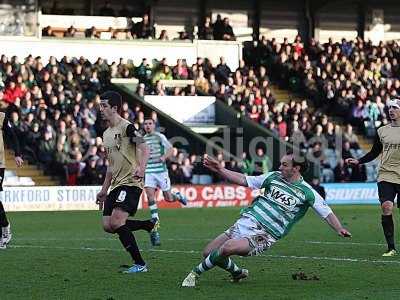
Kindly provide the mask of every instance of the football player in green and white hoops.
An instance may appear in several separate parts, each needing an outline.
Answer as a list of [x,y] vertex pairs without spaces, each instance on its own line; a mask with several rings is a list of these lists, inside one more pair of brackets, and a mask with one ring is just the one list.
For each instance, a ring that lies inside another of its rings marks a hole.
[[[157,218],[159,221],[158,207],[155,198],[155,193],[157,188],[160,188],[166,201],[171,202],[178,201],[184,205],[187,205],[187,199],[180,192],[174,193],[171,192],[171,184],[166,163],[167,159],[172,155],[172,146],[165,136],[155,130],[155,124],[154,120],[150,118],[146,118],[144,122],[144,128],[145,134],[143,138],[150,149],[150,157],[147,163],[145,174],[145,178],[144,185],[152,218]],[[158,246],[161,244],[160,239],[160,235],[158,230],[153,230],[150,235],[150,239],[153,246]]]
[[233,255],[246,256],[259,255],[288,233],[294,224],[304,216],[309,207],[313,208],[319,216],[323,219],[342,237],[351,237],[351,233],[343,227],[331,209],[311,186],[303,180],[301,173],[307,169],[307,162],[303,157],[299,157],[292,154],[287,154],[281,158],[279,170],[258,176],[249,176],[223,168],[216,159],[207,156],[204,160],[205,166],[233,183],[249,187],[253,189],[263,189],[263,193],[255,198],[250,206],[241,211],[241,215],[235,224],[208,244],[203,252],[204,260],[189,273],[182,283],[183,287],[195,287],[197,279],[202,273],[209,270],[215,266],[219,267],[231,273],[233,281],[238,281],[248,276],[248,270],[238,267],[229,257]]

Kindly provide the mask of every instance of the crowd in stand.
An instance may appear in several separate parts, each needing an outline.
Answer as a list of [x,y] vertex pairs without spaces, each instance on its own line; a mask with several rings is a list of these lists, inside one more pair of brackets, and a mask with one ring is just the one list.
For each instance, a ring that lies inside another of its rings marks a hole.
[[[358,132],[370,138],[375,136],[377,128],[388,123],[388,113],[386,104],[389,99],[399,97],[400,91],[400,47],[398,41],[381,42],[377,45],[373,45],[371,41],[358,38],[348,41],[343,38],[341,42],[335,43],[330,39],[327,43],[322,44],[313,38],[305,46],[299,36],[292,44],[286,39],[282,44],[274,40],[261,39],[256,46],[250,49],[252,65],[265,65],[270,71],[272,78],[282,86],[311,99],[315,107],[320,111],[326,112],[335,117],[342,119],[344,123],[353,125]],[[367,173],[364,167],[360,167],[351,173],[341,160],[331,168],[335,167],[334,177],[336,181],[347,181],[352,179],[354,172],[359,179],[366,179],[370,173],[374,173],[371,167]],[[342,152],[355,157],[360,155],[359,147],[352,140],[344,144]],[[328,173],[329,163],[324,170]],[[338,178],[339,174],[346,179]]]
[[[102,182],[107,168],[107,161],[105,157],[105,151],[101,137],[103,127],[98,116],[99,93],[104,85],[108,83],[111,76],[117,73],[124,74],[126,65],[113,63],[109,66],[106,61],[99,59],[93,64],[84,58],[72,59],[65,57],[58,61],[54,57],[50,57],[49,62],[45,65],[39,57],[28,56],[25,60],[20,62],[15,56],[10,59],[3,54],[0,59],[0,106],[7,114],[18,135],[26,159],[34,163],[39,163],[47,174],[56,176],[61,175],[63,182],[70,185],[81,184],[98,184]],[[143,117],[140,106],[136,106],[132,109],[124,102],[122,115],[138,126],[138,120]]]
[[[354,72],[340,74],[318,82],[315,86],[315,93],[311,94],[309,89],[303,86],[297,89],[306,91],[306,95],[313,100],[314,108],[310,108],[306,100],[277,104],[271,92],[271,79],[286,87],[297,82],[305,82],[310,75],[322,74],[322,78],[326,78],[326,68],[331,69],[327,61],[325,66],[319,65],[319,58],[329,56],[319,52],[314,55],[316,59],[308,60],[303,69],[292,62],[311,55],[312,51],[304,47],[298,37],[295,43],[284,46],[287,41],[281,44],[263,39],[259,43],[263,45],[254,49],[254,56],[264,59],[264,64],[251,64],[241,60],[237,70],[230,70],[223,57],[217,66],[213,66],[207,59],[200,58],[191,66],[187,65],[186,61],[179,59],[175,65],[169,65],[165,59],[161,60],[156,67],[151,67],[145,59],[139,67],[138,77],[143,84],[138,88],[138,94],[173,95],[214,95],[246,116],[270,130],[272,134],[291,143],[297,144],[311,158],[321,165],[321,178],[325,181],[335,181],[340,182],[374,180],[376,175],[371,167],[368,174],[366,166],[348,168],[344,163],[346,157],[358,157],[363,154],[353,129],[372,124],[376,126],[387,123],[385,103],[389,98],[397,95],[396,86],[400,86],[398,79],[382,77],[378,84],[374,82],[376,89],[371,88],[369,98],[362,98],[364,94],[357,92],[365,87],[357,85],[360,82],[347,79],[354,77]],[[345,93],[357,95],[347,99],[348,108],[340,108],[340,98],[330,98],[325,87],[331,85],[331,79],[337,77],[342,78],[343,85],[339,85],[340,79],[336,80],[337,94]],[[338,111],[351,113],[348,120],[348,124],[344,130],[329,119],[327,113],[334,114]],[[195,83],[184,88],[178,87],[166,88],[161,80],[170,79],[191,79]],[[379,106],[379,113],[372,123],[369,118],[372,107]],[[362,104],[363,112],[362,119],[357,120],[358,107]],[[281,58],[289,54],[292,58],[286,66]],[[368,74],[372,79],[371,70],[377,69],[368,65]],[[337,156],[338,148],[343,154],[341,158]],[[331,42],[326,45],[329,54],[331,47]],[[266,45],[275,45],[269,49]],[[352,65],[346,63],[347,69]],[[345,62],[344,58],[340,57],[341,61]],[[388,86],[393,88],[386,90]]]
[[[99,117],[99,93],[109,81],[110,77],[130,77],[141,72],[140,68],[133,69],[132,65],[123,61],[109,64],[100,57],[94,64],[83,58],[64,58],[58,61],[54,57],[50,57],[49,62],[44,64],[41,58],[29,56],[22,62],[16,56],[9,58],[3,54],[0,59],[0,108],[5,110],[18,135],[26,159],[32,163],[38,163],[48,175],[61,176],[62,183],[70,185],[83,184],[99,184],[103,182],[108,163],[105,157],[105,150],[100,136],[104,128]],[[187,183],[192,181],[193,177],[210,174],[198,164],[196,155],[188,155],[174,148],[174,153],[169,163],[173,183]],[[130,106],[124,101],[121,115],[132,122],[139,130],[143,128],[144,114],[139,105]],[[256,170],[258,162],[248,161],[250,170]],[[151,116],[159,127],[157,115],[154,111]]]
[[[338,44],[330,42],[321,46],[316,40],[305,46],[298,37],[294,43],[278,43],[274,40],[261,39],[253,50],[257,63],[241,60],[236,70],[231,70],[222,56],[219,65],[213,66],[207,58],[199,58],[191,67],[183,58],[171,65],[164,59],[152,65],[145,58],[138,67],[123,60],[109,64],[100,58],[93,64],[83,58],[78,59],[65,57],[58,62],[53,56],[45,66],[39,57],[28,56],[24,62],[19,62],[17,57],[8,58],[3,55],[0,62],[0,99],[18,130],[27,152],[49,170],[58,172],[67,166],[67,179],[71,185],[76,181],[76,174],[87,174],[81,178],[100,177],[89,181],[101,182],[107,164],[101,139],[95,138],[101,131],[97,116],[98,110],[99,92],[111,77],[135,77],[139,79],[137,95],[211,95],[231,106],[281,139],[297,145],[321,166],[321,178],[325,181],[335,181],[340,182],[373,180],[364,166],[350,168],[343,163],[346,157],[358,157],[363,154],[352,128],[375,126],[387,123],[385,103],[389,98],[397,95],[399,86],[397,62],[397,43],[382,44],[376,47],[359,39]],[[193,176],[208,173],[194,162],[199,160],[193,155],[186,155],[177,150],[169,165],[174,183],[194,182]],[[264,149],[258,149],[259,157],[250,159],[244,152],[242,163],[220,161],[229,168],[251,174],[256,174],[271,169],[271,164]],[[306,95],[312,99],[315,107],[311,109],[306,100],[277,103],[271,91],[271,79],[283,86],[306,91]],[[123,117],[133,121],[140,128],[144,115],[139,105],[131,108],[125,102]],[[166,88],[161,81],[169,79],[190,79],[194,83],[184,87]],[[327,112],[350,118],[348,124],[344,130],[329,119]],[[337,157],[338,148],[341,148],[342,157]],[[358,121],[356,115],[363,110]],[[338,137],[345,142],[338,144]],[[375,113],[371,113],[373,107],[377,107]],[[350,111],[350,117],[343,114]]]
[[302,43],[301,38],[297,37],[293,44],[286,40],[282,43],[278,43],[274,40],[261,39],[255,49],[259,61],[270,69],[273,76],[272,80],[277,80],[282,86],[290,88],[296,91],[304,91],[317,108],[322,108],[332,114],[343,118],[347,122],[358,128],[362,129],[365,134],[370,137],[374,136],[375,128],[388,123],[387,112],[384,107],[388,99],[399,96],[400,90],[400,66],[398,61],[400,57],[400,48],[397,41],[384,43],[374,46],[371,41],[365,41],[359,38],[349,41],[344,39],[339,43],[333,43],[331,39],[327,43],[322,44],[313,39],[306,46]]

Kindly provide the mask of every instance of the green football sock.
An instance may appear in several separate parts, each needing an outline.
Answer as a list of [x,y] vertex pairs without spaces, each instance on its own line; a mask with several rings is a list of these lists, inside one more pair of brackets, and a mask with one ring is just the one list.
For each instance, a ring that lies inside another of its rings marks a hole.
[[159,219],[158,211],[158,207],[156,203],[153,204],[149,206],[149,207],[151,215],[151,218],[155,218]]
[[240,268],[228,257],[224,257],[219,254],[219,250],[213,250],[203,261],[203,262],[193,269],[193,273],[194,272],[198,275],[200,275],[206,271],[211,270],[214,266],[218,266],[227,271],[233,274],[240,272],[241,272],[241,268]]

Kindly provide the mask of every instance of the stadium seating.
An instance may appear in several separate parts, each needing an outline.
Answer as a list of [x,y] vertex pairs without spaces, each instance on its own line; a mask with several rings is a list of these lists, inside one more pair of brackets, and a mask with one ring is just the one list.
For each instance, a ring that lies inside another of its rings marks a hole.
[[[21,64],[3,56],[1,65],[3,89],[1,94],[3,106],[9,106],[9,111],[21,110],[21,120],[15,122],[23,124],[20,134],[35,136],[36,132],[29,132],[25,119],[32,109],[38,115],[42,109],[50,110],[51,114],[42,113],[42,119],[38,121],[39,132],[46,132],[46,123],[50,121],[58,125],[61,116],[67,118],[68,125],[76,123],[80,146],[72,152],[86,152],[90,147],[90,138],[94,138],[99,130],[96,121],[98,94],[104,85],[110,82],[111,77],[128,78],[137,77],[140,83],[145,84],[144,93],[158,95],[212,95],[238,110],[242,114],[265,127],[275,135],[289,142],[298,142],[304,152],[311,152],[313,132],[317,124],[322,125],[324,138],[330,139],[326,134],[327,126],[336,126],[329,119],[338,115],[347,120],[343,112],[351,110],[353,114],[351,120],[355,128],[363,128],[367,136],[373,136],[375,126],[387,123],[384,104],[390,96],[397,95],[400,83],[397,77],[398,68],[392,72],[387,62],[396,64],[396,60],[393,56],[394,44],[382,44],[378,47],[374,47],[361,40],[347,42],[343,40],[341,44],[328,43],[321,46],[316,40],[312,42],[309,47],[304,47],[300,38],[293,43],[262,39],[252,51],[261,63],[256,65],[241,61],[237,70],[231,70],[222,58],[218,65],[214,65],[206,58],[199,58],[195,64],[188,66],[183,59],[178,61],[176,65],[167,65],[166,61],[160,61],[143,71],[141,66],[126,65],[122,62],[109,65],[106,61],[100,59],[93,64],[83,58],[65,58],[58,62],[53,57],[45,67],[39,58],[27,57],[19,77],[14,74]],[[324,164],[321,169],[324,178],[329,181],[333,180],[332,171],[338,163],[337,154],[326,149]],[[277,102],[274,91],[281,100],[286,90],[292,90],[298,94],[305,91],[302,95],[310,98],[313,107],[300,99],[281,102]],[[366,64],[373,65],[373,74],[358,69],[362,65],[353,53],[364,56],[362,48],[364,43],[369,52]],[[125,115],[138,125],[137,117],[141,107],[136,107],[133,111],[127,108]],[[358,157],[364,153],[356,142],[352,147],[352,157]],[[368,166],[366,171],[368,180],[374,180],[376,175],[373,166]],[[26,151],[33,155],[39,149],[37,145]],[[350,68],[350,64],[357,66],[351,70],[343,71],[340,66]],[[348,110],[337,111],[341,105],[347,105]],[[381,70],[376,69],[376,61],[381,62]],[[389,60],[383,55],[388,52],[392,54]],[[336,62],[336,73],[332,69],[332,62]],[[360,109],[356,108],[356,99],[360,100]],[[359,115],[361,116],[357,122],[352,121]],[[48,168],[45,160],[40,163]],[[342,91],[345,99],[339,98]],[[347,51],[345,56],[340,53]],[[335,134],[335,128],[330,135]],[[194,182],[200,181],[195,177]]]

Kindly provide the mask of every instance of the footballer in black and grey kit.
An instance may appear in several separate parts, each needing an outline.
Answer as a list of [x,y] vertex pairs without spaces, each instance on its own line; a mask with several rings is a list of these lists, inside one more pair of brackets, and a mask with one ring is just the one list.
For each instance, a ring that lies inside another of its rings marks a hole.
[[[15,155],[15,162],[18,167],[22,166],[23,160],[21,156],[19,143],[15,132],[4,112],[0,112],[0,128],[2,131],[0,134],[0,191],[4,190],[3,189],[3,185],[5,168],[5,154],[4,145],[3,132],[11,139],[13,148]],[[9,222],[7,218],[5,210],[1,201],[0,202],[0,224],[1,228],[0,245],[0,249],[6,249],[6,248],[10,241],[12,236]]]
[[383,254],[383,256],[392,256],[396,255],[396,250],[394,240],[394,227],[392,215],[394,201],[397,195],[397,203],[399,207],[400,193],[400,99],[393,99],[387,103],[389,110],[389,115],[391,123],[381,127],[377,130],[377,134],[372,149],[364,156],[358,160],[350,158],[345,161],[350,164],[363,164],[371,161],[380,156],[380,163],[377,180],[379,200],[382,208],[382,224],[383,230],[388,247],[388,251]]

